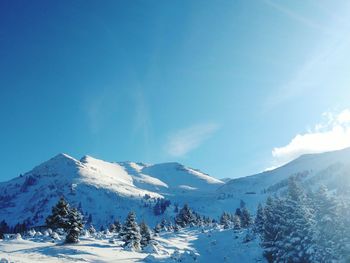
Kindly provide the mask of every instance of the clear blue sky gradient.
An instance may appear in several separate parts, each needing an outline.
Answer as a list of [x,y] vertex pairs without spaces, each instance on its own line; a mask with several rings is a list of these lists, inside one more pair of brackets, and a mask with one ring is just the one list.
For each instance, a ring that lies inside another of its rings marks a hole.
[[[200,169],[216,177],[238,177],[258,172],[269,166],[272,158],[271,151],[274,147],[285,145],[298,133],[302,132],[319,120],[322,113],[331,109],[348,107],[350,100],[350,6],[348,1],[150,1],[17,1],[3,0],[0,4],[0,181],[4,181],[23,173],[60,152],[64,152],[78,158],[86,154],[111,161],[131,160],[152,163],[175,161]],[[181,130],[209,123],[217,125],[218,129],[204,140],[194,149],[181,156],[173,156],[165,149],[170,136]]]

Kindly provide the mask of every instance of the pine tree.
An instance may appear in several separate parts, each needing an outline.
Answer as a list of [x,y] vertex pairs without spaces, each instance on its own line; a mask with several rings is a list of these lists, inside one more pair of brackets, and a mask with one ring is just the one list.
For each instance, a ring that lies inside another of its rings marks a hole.
[[278,208],[280,203],[280,199],[273,199],[272,197],[268,197],[266,201],[265,210],[264,208],[265,216],[266,220],[264,221],[262,238],[263,240],[262,245],[264,248],[264,255],[269,262],[274,262],[274,258],[277,251],[275,244],[275,240],[276,241],[279,235],[280,229],[280,224],[283,219],[282,211]]
[[243,207],[240,218],[241,220],[241,225],[243,228],[247,228],[247,227],[251,226],[252,223],[252,219],[250,213],[246,207]]
[[224,229],[228,229],[229,228],[231,224],[231,220],[230,216],[227,212],[223,212],[220,218],[220,224],[224,226]]
[[320,262],[330,262],[334,261],[339,260],[340,251],[338,246],[339,244],[339,236],[342,231],[341,226],[341,222],[340,217],[338,211],[338,207],[335,199],[331,197],[327,194],[327,187],[321,186],[318,190],[312,197],[312,204],[314,209],[315,215],[316,226],[315,231],[315,236],[317,247],[317,252],[313,256],[313,260]]
[[68,227],[68,233],[66,237],[66,243],[78,243],[79,241],[79,236],[84,226],[82,216],[80,212],[75,208],[74,208],[70,210],[68,216],[68,223],[67,221]]
[[114,223],[112,223],[111,225],[110,223],[109,230],[111,233],[116,232],[116,227]]
[[168,227],[169,225],[168,221],[164,218],[163,218],[160,223],[161,230],[164,231],[168,231]]
[[154,232],[158,234],[159,233],[162,231],[162,228],[160,223],[159,223],[155,226],[154,231]]
[[114,223],[115,227],[115,231],[116,233],[120,233],[122,229],[122,225],[119,220],[115,220]]
[[233,221],[233,226],[234,230],[238,230],[241,229],[241,220],[239,216],[235,215],[234,214]]
[[178,224],[175,224],[174,228],[174,232],[179,232],[181,228],[180,227]]
[[305,201],[305,194],[296,182],[294,178],[289,181],[288,190],[288,194],[284,199],[277,198],[274,200],[268,198],[265,208],[265,213],[266,219],[264,223],[263,240],[263,245],[265,249],[265,257],[271,262],[310,262],[313,252],[314,254],[315,249],[313,237],[313,225],[312,214]]
[[62,228],[66,230],[68,228],[68,224],[67,222],[70,209],[69,205],[62,196],[57,204],[52,208],[52,214],[47,217],[46,220],[46,224],[48,227],[53,229]]
[[121,235],[122,239],[125,243],[124,246],[136,250],[140,250],[140,242],[141,240],[140,229],[136,221],[136,215],[134,212],[130,212],[127,217],[124,226],[123,224],[123,229]]
[[241,217],[242,213],[241,209],[239,208],[237,208],[235,212],[235,216],[236,215],[240,217]]
[[150,229],[149,228],[145,222],[142,222],[140,225],[140,226],[141,242],[140,240],[141,247],[146,247],[150,242],[152,238]]
[[265,219],[265,215],[264,210],[261,204],[262,203],[259,203],[254,223],[254,231],[261,234],[262,232],[263,234],[263,228]]
[[90,225],[89,230],[88,228],[88,232],[92,235],[96,233],[96,230],[93,225]]
[[337,232],[337,237],[339,242],[338,249],[339,253],[339,257],[343,259],[345,263],[346,262],[350,262],[350,196],[350,191],[346,193],[345,192],[344,196],[340,196],[339,195],[337,203],[338,202],[339,211],[337,216],[339,217],[339,228],[340,230],[338,234]]
[[175,223],[182,227],[185,227],[191,224],[195,224],[196,222],[196,217],[192,210],[191,210],[187,204],[185,204],[181,210],[179,212],[175,219]]
[[9,229],[10,230],[8,225],[7,224],[5,220],[2,220],[0,223],[0,239],[3,239],[4,238],[4,234],[7,233],[9,233]]

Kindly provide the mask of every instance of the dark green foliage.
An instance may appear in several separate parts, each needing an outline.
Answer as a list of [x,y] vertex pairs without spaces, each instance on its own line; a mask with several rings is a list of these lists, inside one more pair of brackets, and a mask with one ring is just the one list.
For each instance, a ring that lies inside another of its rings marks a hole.
[[120,233],[122,229],[122,225],[119,220],[115,220],[114,224],[115,226],[115,231],[116,233]]
[[159,233],[162,231],[162,228],[160,223],[159,223],[155,226],[154,231],[154,232],[158,234]]
[[70,210],[68,216],[68,223],[67,221],[68,227],[68,234],[67,234],[65,242],[68,243],[78,243],[79,241],[79,237],[80,233],[84,226],[82,216],[80,212],[75,208],[74,208]]
[[8,225],[7,224],[5,220],[2,220],[0,223],[0,239],[3,239],[4,238],[4,234],[7,233],[9,233],[9,229],[10,230]]
[[145,247],[149,244],[152,239],[151,231],[150,230],[148,226],[145,222],[142,222],[140,225],[140,227],[141,241],[140,240],[141,247]]
[[134,250],[140,250],[140,244],[141,238],[140,229],[136,221],[136,215],[134,212],[130,212],[127,217],[122,230],[121,235],[122,239],[125,243],[124,246],[130,248]]
[[267,198],[266,205],[264,211],[264,223],[262,227],[262,232],[263,246],[265,249],[265,255],[269,262],[313,262],[312,258],[315,252],[315,248],[314,235],[313,231],[315,226],[312,210],[308,206],[305,198],[306,196],[304,192],[295,181],[294,179],[291,179],[289,183],[288,193],[286,197],[282,198]]
[[241,222],[241,226],[244,228],[250,227],[252,224],[252,218],[250,214],[250,213],[246,207],[243,207],[242,211],[241,209],[241,214],[240,218]]
[[162,199],[158,198],[153,210],[155,215],[160,215],[164,214],[165,210],[166,210],[168,206],[169,207],[171,203],[170,200],[164,199]]
[[254,230],[255,232],[260,234],[263,233],[265,218],[265,212],[261,204],[262,203],[259,203],[256,215],[254,222]]
[[68,226],[68,217],[70,208],[68,203],[67,203],[63,197],[61,197],[57,204],[52,208],[52,214],[46,218],[46,225],[50,228],[54,229],[61,228],[67,230]]
[[219,220],[221,225],[223,225],[225,229],[226,229],[230,228],[231,222],[231,215],[228,213],[227,212],[223,212],[221,216],[220,215],[220,220]]
[[195,213],[191,210],[187,204],[184,205],[184,206],[179,212],[175,219],[175,223],[180,226],[183,227],[185,227],[191,224],[196,224],[197,220],[197,217]]

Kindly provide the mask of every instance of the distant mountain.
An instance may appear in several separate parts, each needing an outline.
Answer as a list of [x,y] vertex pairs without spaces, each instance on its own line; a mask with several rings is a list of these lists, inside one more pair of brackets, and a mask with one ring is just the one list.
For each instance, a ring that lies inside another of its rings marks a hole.
[[[304,155],[289,163],[277,169],[246,177],[229,180],[225,183],[198,170],[186,167],[178,163],[165,163],[152,165],[132,162],[108,162],[88,156],[78,160],[65,154],[60,154],[38,166],[24,175],[0,184],[0,221],[5,220],[11,225],[21,222],[26,221],[32,225],[39,225],[43,224],[47,215],[51,212],[51,208],[61,196],[65,197],[71,205],[79,208],[96,226],[109,224],[115,219],[123,220],[127,213],[131,210],[135,210],[140,220],[145,219],[152,226],[163,218],[173,219],[175,215],[175,208],[187,203],[198,213],[216,218],[224,211],[234,212],[243,200],[247,207],[254,213],[258,202],[263,202],[268,196],[285,191],[289,177],[294,176],[303,184],[310,189],[314,189],[322,184],[327,186],[332,191],[341,191],[345,189],[350,189],[350,148],[344,150],[319,154]],[[170,206],[162,213],[155,214],[153,209],[158,199],[166,199],[170,201]]]
[[317,154],[311,154],[303,155],[287,164],[279,168],[254,175],[231,180],[229,181],[218,189],[218,193],[225,194],[232,194],[236,196],[242,194],[251,195],[272,194],[286,188],[287,181],[290,176],[294,176],[307,188],[311,190],[323,185],[327,186],[331,190],[339,190],[350,187],[350,147],[342,150]]
[[87,216],[91,216],[94,222],[99,225],[111,222],[116,217],[122,218],[131,210],[135,210],[144,218],[154,222],[152,207],[158,198],[164,198],[175,200],[176,195],[184,196],[189,195],[194,196],[215,191],[218,187],[224,183],[201,172],[176,163],[168,163],[153,165],[147,165],[142,163],[126,162],[114,163],[102,161],[86,155],[79,161],[66,154],[60,154],[36,167],[22,176],[0,184],[0,221],[3,219],[12,224],[26,220],[34,225],[43,224],[46,217],[50,212],[52,207],[61,195],[66,197],[71,204],[81,209]]

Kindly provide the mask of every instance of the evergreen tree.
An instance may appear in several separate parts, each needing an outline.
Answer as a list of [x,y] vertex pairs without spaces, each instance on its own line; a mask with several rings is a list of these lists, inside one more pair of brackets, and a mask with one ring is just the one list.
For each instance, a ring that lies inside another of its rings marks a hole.
[[256,215],[254,222],[254,231],[261,234],[263,232],[263,228],[265,219],[265,215],[264,210],[261,204],[262,203],[259,203]]
[[317,252],[313,256],[313,260],[320,262],[330,262],[334,261],[339,260],[340,251],[339,250],[339,236],[342,231],[340,218],[338,212],[338,207],[335,199],[331,197],[327,194],[327,188],[323,186],[318,189],[318,190],[312,197],[312,203],[314,210],[316,225],[315,232],[315,236],[317,247]]
[[242,212],[240,208],[237,208],[235,212],[235,215],[239,216],[240,218],[242,213]]
[[263,230],[263,240],[262,244],[264,248],[264,255],[269,262],[274,262],[275,255],[277,251],[275,244],[280,232],[280,224],[283,219],[283,215],[281,210],[279,209],[280,199],[273,199],[272,197],[268,197],[266,201],[265,210],[264,208],[265,216],[266,220],[264,221]]
[[115,226],[115,231],[116,233],[120,233],[122,229],[122,225],[119,220],[115,220],[114,224]]
[[62,228],[66,230],[68,227],[68,217],[70,209],[69,205],[62,196],[57,204],[52,208],[52,214],[47,217],[46,220],[46,224],[48,227],[53,229]]
[[8,225],[5,220],[2,220],[0,223],[0,239],[3,239],[5,233],[9,233],[10,231],[10,229]]
[[181,210],[179,212],[175,219],[175,223],[182,227],[185,227],[191,224],[195,224],[196,222],[196,217],[192,210],[191,210],[187,204],[185,204]]
[[112,223],[111,225],[110,223],[109,230],[111,233],[116,232],[116,227],[114,223]]
[[230,227],[231,223],[231,219],[230,215],[226,212],[223,212],[220,218],[220,224],[224,226],[224,229],[228,229]]
[[154,232],[158,234],[159,233],[162,231],[162,228],[160,223],[159,223],[155,226],[154,231]]
[[74,208],[70,210],[68,216],[68,223],[67,221],[68,227],[68,234],[67,234],[65,242],[68,243],[78,243],[79,241],[79,236],[84,226],[82,216],[80,212],[75,208]]
[[247,228],[247,227],[251,226],[252,222],[252,218],[250,214],[250,213],[246,207],[242,207],[244,208],[241,211],[241,215],[240,217],[241,221],[241,225],[243,228]]
[[175,224],[174,228],[174,232],[179,232],[180,230],[180,226],[177,224]]
[[343,196],[338,197],[338,203],[339,211],[337,216],[339,217],[339,227],[340,231],[337,234],[339,245],[338,244],[339,257],[345,261],[343,262],[350,262],[350,193],[348,192]]
[[150,242],[152,238],[150,229],[149,228],[145,222],[142,222],[140,225],[140,226],[141,242],[140,240],[141,247],[146,247]]
[[239,216],[235,215],[234,214],[233,221],[233,226],[234,230],[238,230],[241,229],[241,220]]
[[266,203],[265,212],[266,219],[264,224],[263,245],[265,249],[265,255],[270,262],[310,262],[315,249],[312,230],[313,228],[312,212],[307,206],[305,202],[305,195],[293,177],[289,182],[288,190],[288,194],[286,198],[273,200],[269,198]]
[[92,235],[96,233],[96,230],[93,225],[90,225],[89,230],[88,228],[88,232]]
[[125,242],[124,246],[136,250],[140,250],[140,242],[141,240],[140,229],[136,221],[136,215],[134,212],[130,212],[127,217],[121,233],[122,240]]
[[4,237],[4,235],[7,231],[8,233],[8,228],[7,224],[4,220],[0,222],[0,239],[3,239]]

